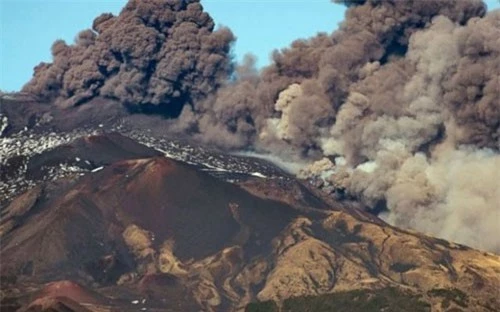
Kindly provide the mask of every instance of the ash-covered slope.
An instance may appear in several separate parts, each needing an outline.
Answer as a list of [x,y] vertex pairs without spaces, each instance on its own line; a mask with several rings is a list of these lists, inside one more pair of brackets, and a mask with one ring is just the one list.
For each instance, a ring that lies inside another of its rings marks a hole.
[[[200,145],[190,141],[190,137],[172,136],[165,131],[165,119],[148,116],[128,115],[118,102],[110,100],[96,99],[97,105],[81,106],[71,110],[62,110],[46,104],[33,97],[21,93],[0,97],[0,113],[4,130],[0,137],[0,204],[11,199],[41,181],[53,180],[67,175],[78,174],[83,175],[93,170],[99,170],[117,160],[158,155],[162,155],[191,164],[213,175],[229,181],[235,181],[250,176],[291,178],[290,174],[262,160],[224,153],[220,150]],[[97,135],[107,133],[102,139]]]
[[[3,207],[1,222],[1,245],[2,305],[10,309],[20,305],[27,309],[62,306],[72,311],[100,311],[114,308],[123,311],[136,311],[143,308],[154,311],[239,311],[252,301],[274,300],[280,302],[290,297],[327,294],[360,289],[377,290],[393,287],[410,296],[422,296],[419,300],[429,306],[440,308],[443,298],[431,294],[455,290],[467,294],[466,311],[486,311],[500,308],[496,294],[500,281],[500,257],[419,234],[402,231],[358,210],[325,199],[299,182],[279,177],[264,179],[249,176],[238,184],[226,182],[201,170],[197,166],[185,164],[155,154],[154,150],[142,146],[142,154],[130,160],[131,140],[113,134],[82,138],[71,144],[76,147],[83,142],[114,142],[114,148],[102,149],[99,144],[86,144],[85,149],[88,154],[113,160],[101,170],[66,176],[55,181],[41,183]],[[62,154],[49,151],[43,155],[57,158]],[[48,285],[43,284],[59,280],[72,280]],[[122,150],[122,159],[112,154]],[[139,152],[139,145],[134,145],[134,151]],[[457,307],[453,300],[449,307]]]

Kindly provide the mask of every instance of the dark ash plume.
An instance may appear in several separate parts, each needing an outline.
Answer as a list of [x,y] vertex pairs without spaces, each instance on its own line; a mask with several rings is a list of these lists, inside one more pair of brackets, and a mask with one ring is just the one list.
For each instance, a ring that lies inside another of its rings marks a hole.
[[67,45],[62,41],[56,41],[52,47],[53,63],[49,64],[43,63],[36,67],[34,77],[22,90],[50,99],[58,99],[68,106],[78,105],[96,96],[102,96],[117,99],[134,111],[149,113],[157,113],[177,117],[185,104],[193,105],[197,101],[214,92],[232,71],[230,48],[235,36],[226,27],[214,31],[214,22],[203,9],[198,0],[147,0],[143,1],[131,0],[117,17],[104,13],[93,21],[93,30],[82,31],[77,37],[73,45]]
[[[290,109],[290,114],[295,115],[295,111],[309,111],[317,103],[328,102],[329,111],[319,110],[318,114],[304,118],[302,123],[294,126],[317,136],[310,136],[305,140],[300,136],[296,138],[291,132],[288,138],[290,143],[302,149],[318,149],[317,134],[322,131],[309,131],[310,127],[320,128],[334,124],[338,110],[345,102],[354,84],[358,84],[380,68],[390,76],[389,81],[399,82],[400,77],[396,77],[398,71],[408,70],[392,64],[405,56],[411,35],[429,26],[434,17],[445,16],[457,24],[464,24],[471,18],[484,16],[486,8],[481,1],[377,1],[345,1],[353,5],[346,11],[346,18],[338,30],[330,36],[321,35],[307,41],[296,42],[291,48],[275,54],[275,62],[267,71],[273,73],[268,76],[278,81],[289,81],[302,84],[303,89],[302,100],[297,99]],[[386,101],[390,96],[381,96],[379,106],[398,107],[397,101]],[[373,93],[378,93],[381,87],[389,90],[391,84],[386,81],[386,86],[371,86]],[[379,75],[379,79],[387,78]],[[392,66],[392,70],[385,68]]]
[[164,122],[169,131],[188,135],[193,139],[227,148],[250,148],[311,164],[300,175],[325,178],[326,182],[376,211],[386,208],[386,218],[395,225],[412,228],[489,250],[500,251],[500,244],[497,238],[500,195],[498,167],[500,160],[500,11],[486,13],[486,5],[479,0],[337,0],[348,6],[345,20],[335,32],[295,41],[290,47],[273,53],[273,63],[258,73],[250,56],[243,64],[233,67],[229,55],[233,35],[225,28],[213,32],[213,22],[196,1],[130,1],[118,17],[105,13],[94,21],[93,30],[80,33],[74,46],[58,41],[53,46],[54,63],[38,65],[34,77],[24,90],[50,98],[59,98],[71,105],[79,104],[95,96],[115,97],[134,111],[179,117]]
[[[331,37],[339,44],[323,54],[316,80],[320,86],[331,86],[322,93],[326,96],[335,110],[332,126],[318,126],[316,132],[324,135],[309,137],[312,143],[318,145],[324,156],[337,158],[337,167],[324,159],[303,170],[305,175],[328,175],[327,182],[361,200],[371,209],[378,210],[381,204],[386,206],[385,217],[394,225],[412,228],[488,250],[500,252],[500,243],[495,234],[500,213],[499,174],[497,168],[500,161],[500,87],[498,74],[500,61],[500,10],[485,15],[485,5],[478,1],[367,1],[354,3],[350,1],[352,5],[340,30]],[[293,108],[293,101],[288,112],[272,122],[282,126]],[[309,117],[309,125],[324,116]],[[328,74],[323,74],[331,63],[336,64]],[[303,140],[290,140],[290,144],[299,145]]]
[[[498,174],[500,109],[499,99],[500,29],[499,11],[486,15],[486,6],[480,1],[390,1],[369,0],[365,1],[350,1],[345,20],[339,30],[330,35],[321,34],[313,38],[294,42],[291,47],[273,54],[274,63],[263,71],[254,86],[254,99],[245,107],[258,107],[238,116],[250,115],[255,124],[255,147],[290,157],[300,157],[318,161],[302,172],[303,176],[326,176],[329,183],[365,203],[368,209],[378,210],[385,206],[387,220],[396,225],[419,230],[484,249],[500,251],[500,244],[495,235],[498,225],[490,220],[500,218]],[[322,157],[336,158],[336,166],[330,161]],[[231,96],[238,98],[239,91]]]

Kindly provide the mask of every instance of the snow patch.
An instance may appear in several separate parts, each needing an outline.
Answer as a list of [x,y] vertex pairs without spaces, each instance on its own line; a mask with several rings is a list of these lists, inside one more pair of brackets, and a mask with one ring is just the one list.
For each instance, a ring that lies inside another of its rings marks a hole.
[[93,173],[100,171],[105,167],[101,166],[92,170],[90,171]]
[[253,172],[251,173],[250,174],[250,175],[261,178],[266,178],[268,177],[258,172]]

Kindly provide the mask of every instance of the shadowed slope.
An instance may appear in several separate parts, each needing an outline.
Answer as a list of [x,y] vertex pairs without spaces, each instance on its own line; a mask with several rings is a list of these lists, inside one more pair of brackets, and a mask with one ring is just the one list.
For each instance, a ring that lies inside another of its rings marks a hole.
[[[160,156],[153,156],[156,152],[115,134],[81,138],[67,146],[110,164],[101,170],[38,185],[14,200],[3,210],[0,222],[2,287],[1,303],[26,307],[67,307],[71,311],[80,311],[77,303],[93,311],[101,311],[113,307],[123,311],[137,311],[139,307],[154,311],[238,311],[254,300],[282,302],[288,298],[300,296],[313,296],[356,290],[375,290],[392,287],[403,290],[411,296],[419,296],[432,307],[440,306],[443,295],[467,293],[466,307],[470,311],[494,310],[500,307],[496,292],[500,283],[500,257],[413,232],[404,231],[388,225],[373,216],[349,206],[324,199],[299,181],[256,178],[236,184],[225,182],[195,167]],[[72,149],[62,146],[40,156],[40,163],[50,163]],[[53,298],[44,283],[58,280],[75,281],[58,283],[66,292],[60,293],[68,299]]]
[[[135,225],[155,234],[151,247],[159,247],[167,240],[173,240],[175,244],[174,252],[182,260],[205,257],[233,243],[241,228],[229,205],[235,205],[254,235],[258,235],[269,242],[292,218],[293,210],[281,204],[253,197],[236,186],[221,182],[210,176],[191,169],[187,166],[162,157],[118,162],[98,172],[84,177],[69,189],[60,193],[58,197],[41,196],[22,227],[14,229],[4,236],[2,272],[37,274],[67,266],[67,272],[83,269],[94,265],[93,261],[114,253],[124,248],[122,234],[128,226]],[[117,255],[119,262],[128,263],[133,260],[126,255]]]

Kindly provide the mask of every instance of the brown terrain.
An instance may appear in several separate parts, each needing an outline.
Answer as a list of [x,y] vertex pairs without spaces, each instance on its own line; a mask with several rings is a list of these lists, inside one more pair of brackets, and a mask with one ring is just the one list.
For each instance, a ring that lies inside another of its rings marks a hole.
[[[498,210],[497,175],[484,175],[498,170],[500,145],[499,69],[500,59],[500,11],[490,11],[481,0],[416,0],[412,1],[332,0],[346,5],[345,19],[334,32],[295,41],[289,48],[273,51],[270,65],[259,70],[251,56],[238,65],[232,51],[236,37],[229,28],[217,26],[198,0],[129,0],[119,15],[104,13],[94,19],[92,27],[77,34],[73,45],[58,39],[52,46],[52,62],[36,65],[33,77],[18,93],[0,93],[0,310],[29,312],[138,311],[355,312],[359,311],[414,312],[500,311],[500,256],[387,224],[376,216],[383,211],[395,214],[397,226],[427,231],[498,253],[498,231],[493,221]],[[307,165],[301,180],[285,170],[287,165]],[[249,152],[279,160],[276,166],[258,158],[247,157]],[[450,222],[454,225],[451,237],[440,231]]]
[[499,311],[500,257],[421,234],[395,228],[350,204],[332,201],[300,181],[281,178],[270,179],[252,178],[230,183],[214,177],[196,167],[167,158],[156,151],[118,134],[109,134],[85,137],[32,157],[29,165],[34,175],[53,162],[73,159],[75,154],[84,155],[96,166],[104,166],[103,170],[66,176],[54,181],[41,182],[5,205],[1,211],[1,311],[193,311],[267,311],[251,302],[274,302],[285,311],[290,299],[362,291],[362,296],[395,288],[397,296],[416,298],[425,311]]

